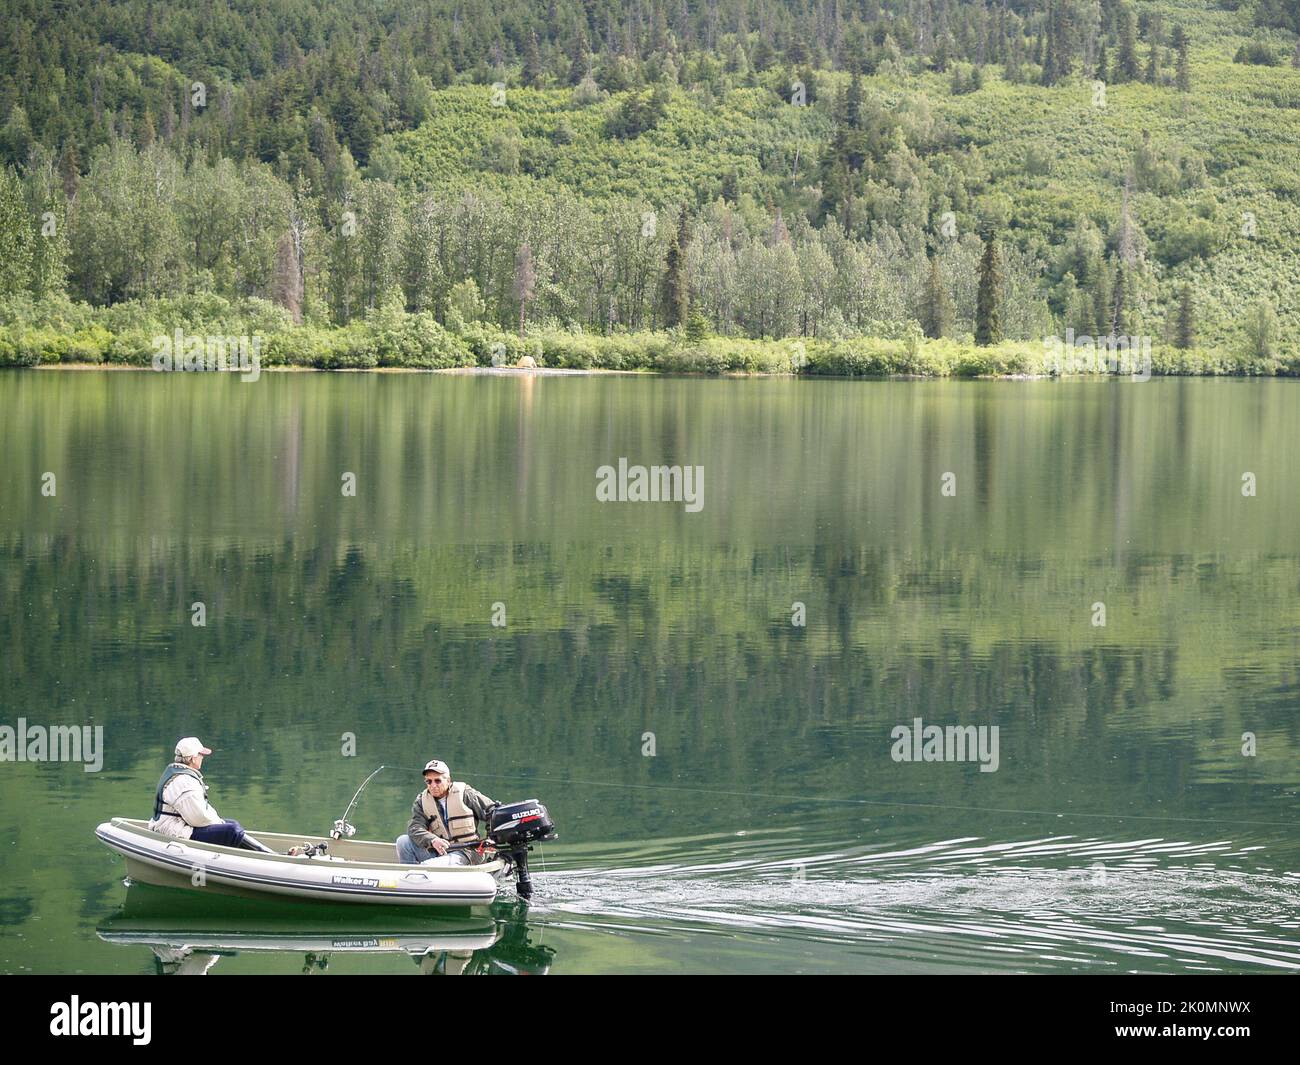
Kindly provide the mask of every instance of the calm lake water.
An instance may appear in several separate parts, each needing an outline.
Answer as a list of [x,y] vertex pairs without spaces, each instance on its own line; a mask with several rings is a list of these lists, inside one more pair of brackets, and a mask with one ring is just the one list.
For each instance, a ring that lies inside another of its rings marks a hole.
[[[116,372],[0,373],[0,723],[103,725],[104,765],[0,763],[0,972],[439,972],[446,971],[1294,972],[1300,969],[1300,392],[1298,381],[894,382],[510,376],[266,374],[258,381]],[[311,909],[295,916],[123,884],[124,865],[92,836],[111,815],[146,816],[175,739],[192,733],[216,750],[203,767],[218,811],[253,828],[324,832],[374,766],[393,764],[370,784],[353,818],[363,838],[390,839],[403,830],[423,762],[433,756],[498,801],[541,797],[561,831],[534,859],[537,894],[526,914],[507,902],[475,919]],[[597,468],[619,462],[703,466],[703,504],[597,502]],[[892,730],[922,723],[998,727],[997,771],[973,761],[894,761]]]

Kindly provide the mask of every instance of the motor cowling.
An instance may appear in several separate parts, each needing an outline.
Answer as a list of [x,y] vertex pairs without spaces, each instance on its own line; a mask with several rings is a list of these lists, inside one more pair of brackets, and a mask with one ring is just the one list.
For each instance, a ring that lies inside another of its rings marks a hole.
[[507,849],[556,838],[555,827],[545,806],[534,798],[520,802],[498,805],[492,813],[488,834],[501,848]]
[[532,883],[528,868],[528,852],[532,844],[556,838],[555,827],[545,806],[534,798],[520,802],[498,805],[492,812],[489,824],[489,836],[495,843],[498,850],[508,854],[516,877],[518,895],[527,900],[532,895]]

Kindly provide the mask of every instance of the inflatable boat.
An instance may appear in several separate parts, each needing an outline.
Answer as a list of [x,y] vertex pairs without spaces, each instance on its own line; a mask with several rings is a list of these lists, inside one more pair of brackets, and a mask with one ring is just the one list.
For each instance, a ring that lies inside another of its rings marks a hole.
[[[479,865],[438,867],[399,864],[393,843],[257,831],[250,833],[277,853],[267,853],[198,842],[150,831],[145,820],[115,818],[96,827],[96,838],[125,858],[129,878],[142,883],[248,897],[290,897],[340,903],[459,907],[486,906],[495,900],[499,882],[510,874],[510,856],[493,854]],[[310,852],[290,855],[291,847]]]
[[97,826],[96,838],[125,858],[129,879],[140,883],[261,899],[286,898],[336,903],[469,908],[487,906],[496,898],[499,882],[514,876],[520,898],[527,899],[533,892],[527,857],[533,844],[557,838],[546,807],[534,799],[493,807],[485,839],[451,845],[451,849],[473,852],[473,863],[462,866],[400,864],[394,843],[352,839],[357,830],[348,820],[368,782],[387,766],[380,766],[364,781],[327,837],[256,830],[248,833],[263,849],[256,850],[205,843],[152,831],[147,820],[116,817]]

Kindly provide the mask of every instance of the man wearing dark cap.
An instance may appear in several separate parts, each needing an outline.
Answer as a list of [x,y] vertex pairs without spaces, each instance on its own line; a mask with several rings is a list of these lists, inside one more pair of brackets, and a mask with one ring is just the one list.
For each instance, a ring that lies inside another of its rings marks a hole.
[[463,782],[452,782],[448,765],[436,759],[428,762],[423,771],[426,787],[413,801],[411,818],[406,834],[395,840],[399,861],[406,864],[420,864],[444,866],[473,864],[481,859],[472,847],[452,849],[457,844],[477,844],[478,838],[477,821],[490,822],[491,813],[497,803]]

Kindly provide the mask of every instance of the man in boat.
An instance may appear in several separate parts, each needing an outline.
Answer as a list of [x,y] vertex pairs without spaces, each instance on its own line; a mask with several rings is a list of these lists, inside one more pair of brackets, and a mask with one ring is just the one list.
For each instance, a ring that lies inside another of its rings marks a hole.
[[472,847],[453,849],[453,845],[478,842],[477,820],[488,823],[496,802],[463,782],[453,782],[447,764],[436,759],[428,762],[424,768],[425,788],[414,800],[407,833],[395,840],[399,861],[406,864],[469,865],[481,860]]
[[147,828],[166,835],[206,843],[241,848],[268,853],[277,853],[247,834],[238,821],[222,819],[207,800],[208,785],[204,783],[200,770],[204,757],[213,753],[195,737],[187,737],[177,741],[173,761],[163,772],[156,790],[154,814]]

